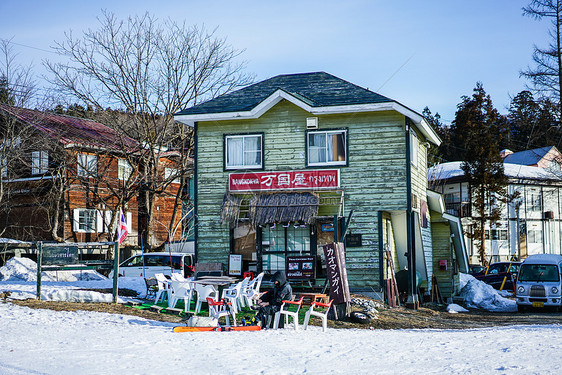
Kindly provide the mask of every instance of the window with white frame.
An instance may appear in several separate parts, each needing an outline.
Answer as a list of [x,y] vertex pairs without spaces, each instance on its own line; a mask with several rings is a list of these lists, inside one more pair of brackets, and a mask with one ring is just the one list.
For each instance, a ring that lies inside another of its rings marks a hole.
[[410,158],[411,164],[415,167],[417,167],[418,163],[418,157],[419,143],[417,135],[412,129],[410,132]]
[[77,172],[78,176],[84,177],[93,176],[97,175],[97,156],[93,155],[80,153],[78,154],[77,167]]
[[263,167],[263,151],[262,147],[263,141],[263,135],[259,134],[253,134],[249,135],[229,135],[225,136],[225,165],[226,169],[259,169]]
[[46,173],[48,170],[48,164],[49,160],[48,155],[48,151],[33,151],[32,154],[32,173],[33,175],[42,174]]
[[347,140],[347,130],[344,129],[340,130],[314,131],[307,132],[307,152],[308,158],[306,163],[310,166],[333,165],[345,165],[347,161],[347,148],[346,144]]
[[165,180],[167,180],[173,177],[172,183],[180,183],[180,179],[179,172],[177,169],[173,168],[167,168],[167,166],[164,170],[164,176]]
[[128,180],[130,177],[132,173],[132,168],[128,161],[124,159],[118,159],[118,178],[121,180]]
[[93,209],[74,209],[74,228],[75,232],[81,232],[92,233],[97,231],[98,225],[98,215],[97,210]]

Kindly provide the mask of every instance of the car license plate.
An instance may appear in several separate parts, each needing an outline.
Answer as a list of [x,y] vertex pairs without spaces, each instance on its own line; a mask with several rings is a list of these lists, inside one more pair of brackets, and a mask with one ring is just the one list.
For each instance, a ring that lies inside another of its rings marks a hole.
[[540,308],[544,307],[544,303],[542,302],[533,302],[532,305],[534,307],[542,307]]

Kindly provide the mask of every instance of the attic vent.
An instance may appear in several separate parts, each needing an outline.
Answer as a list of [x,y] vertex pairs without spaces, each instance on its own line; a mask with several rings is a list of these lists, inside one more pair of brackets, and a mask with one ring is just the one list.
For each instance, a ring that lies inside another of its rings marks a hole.
[[318,118],[316,117],[306,118],[307,129],[318,129]]

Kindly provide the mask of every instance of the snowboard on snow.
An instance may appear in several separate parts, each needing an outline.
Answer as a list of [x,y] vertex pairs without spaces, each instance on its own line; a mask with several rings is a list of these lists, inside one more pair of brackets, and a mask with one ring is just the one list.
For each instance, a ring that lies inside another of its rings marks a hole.
[[238,331],[257,331],[261,330],[261,327],[256,325],[252,325],[248,326],[224,327],[195,327],[181,326],[177,326],[173,328],[173,332],[204,332],[213,331],[217,332]]

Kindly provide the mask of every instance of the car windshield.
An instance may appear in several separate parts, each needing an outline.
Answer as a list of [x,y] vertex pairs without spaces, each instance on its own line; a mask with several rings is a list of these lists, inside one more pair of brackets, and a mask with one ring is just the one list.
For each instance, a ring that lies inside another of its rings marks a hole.
[[560,280],[560,275],[558,271],[558,267],[555,265],[533,264],[523,264],[520,269],[518,277],[518,281],[535,281],[552,282],[556,282]]

